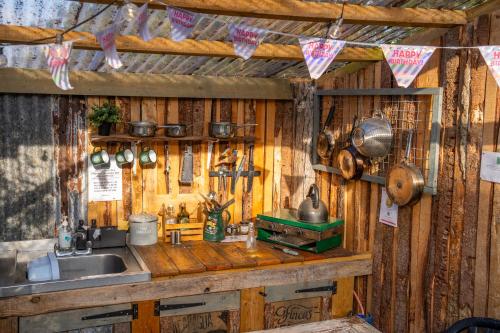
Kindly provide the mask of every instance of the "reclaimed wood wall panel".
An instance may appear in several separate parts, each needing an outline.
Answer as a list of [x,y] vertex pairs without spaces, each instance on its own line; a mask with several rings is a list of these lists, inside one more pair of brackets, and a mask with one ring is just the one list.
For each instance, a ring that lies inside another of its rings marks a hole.
[[[321,186],[321,193],[329,196],[330,211],[335,211],[346,220],[346,247],[373,251],[373,274],[370,278],[356,277],[355,289],[364,305],[373,315],[375,325],[384,332],[440,332],[457,320],[475,315],[498,318],[500,294],[497,281],[499,262],[498,245],[499,205],[496,187],[479,179],[481,151],[498,151],[500,119],[499,90],[478,50],[462,50],[446,49],[437,50],[415,81],[414,87],[444,87],[440,159],[437,196],[424,195],[416,205],[399,209],[398,229],[378,223],[381,186],[360,181],[347,182],[317,171],[316,180]],[[451,29],[442,38],[428,43],[438,46],[498,44],[498,28],[500,12],[480,17],[466,26]],[[382,61],[353,73],[318,82],[320,89],[344,88],[397,87],[386,63]],[[346,98],[342,112],[338,114],[339,120],[334,120],[335,127],[347,131],[354,114],[362,115],[371,105],[364,99],[357,105]],[[431,107],[429,97],[422,96],[417,99],[426,110]],[[424,145],[430,139],[428,135],[418,139],[417,145]],[[429,129],[431,119],[427,119],[419,126]],[[329,107],[331,100],[324,98],[323,107]],[[373,106],[380,102],[373,98]]]
[[[6,106],[41,105],[33,115],[18,114],[26,119],[40,119],[37,124],[48,124],[37,128],[46,130],[46,135],[36,132],[31,132],[39,141],[44,139],[42,151],[33,144],[26,144],[29,160],[37,160],[54,166],[42,168],[51,174],[45,185],[53,199],[36,201],[45,205],[50,202],[51,208],[30,209],[31,215],[24,218],[17,217],[3,225],[2,236],[5,240],[17,240],[53,236],[56,221],[63,215],[68,215],[75,221],[82,219],[90,222],[95,219],[98,226],[119,226],[126,229],[129,214],[145,211],[156,214],[162,205],[172,203],[178,209],[179,202],[186,202],[192,217],[196,217],[197,203],[203,199],[197,193],[218,190],[218,180],[208,178],[207,157],[208,143],[193,143],[194,161],[194,182],[192,186],[180,186],[178,181],[184,144],[170,142],[168,148],[170,157],[169,192],[167,188],[165,169],[165,147],[161,142],[152,146],[158,153],[158,162],[156,168],[142,168],[136,159],[134,166],[124,166],[123,171],[123,200],[111,202],[87,202],[87,177],[86,172],[88,155],[95,149],[91,139],[97,130],[89,126],[87,118],[92,106],[108,102],[119,106],[123,122],[148,119],[163,123],[185,122],[193,125],[190,132],[208,135],[208,123],[212,118],[250,124],[258,122],[258,126],[239,129],[239,135],[256,135],[255,169],[263,171],[263,177],[255,177],[253,192],[247,193],[247,179],[238,182],[236,189],[237,204],[229,208],[235,222],[239,222],[274,206],[287,206],[296,193],[294,186],[286,189],[284,198],[280,190],[283,182],[291,182],[292,171],[281,173],[283,168],[292,166],[295,152],[293,131],[285,134],[286,155],[274,160],[280,153],[281,147],[275,149],[276,138],[274,134],[282,130],[282,121],[271,121],[279,113],[279,119],[287,119],[286,126],[293,126],[296,118],[292,101],[274,101],[239,99],[204,99],[132,97],[7,95],[3,95],[2,116],[13,115]],[[115,143],[100,143],[95,145],[107,149],[109,153],[116,153],[121,147],[139,151],[147,144]],[[13,133],[16,128],[6,117],[3,139],[18,137],[20,132]],[[249,143],[235,142],[229,146],[238,150],[240,156],[248,153]],[[227,147],[227,143],[215,144],[212,160],[212,167],[218,155]],[[229,178],[226,187],[220,191],[224,199],[231,199]],[[113,127],[114,132],[125,133],[128,127],[122,122]],[[21,186],[5,184],[6,189],[20,189],[20,195],[26,195]],[[19,168],[2,168],[13,177]],[[32,227],[45,230],[39,234],[30,231]],[[12,153],[20,150],[14,147],[4,151]],[[9,214],[5,204],[1,212]],[[40,213],[51,215],[40,219]],[[2,163],[13,160],[4,158]],[[276,178],[274,170],[280,170]],[[304,155],[303,150],[296,154]],[[38,153],[28,150],[34,148]]]
[[[188,134],[199,135],[207,135],[210,119],[250,124],[257,123],[257,127],[248,127],[237,130],[239,135],[255,135],[255,168],[264,172],[263,176],[254,178],[253,192],[247,193],[247,179],[238,182],[234,196],[238,200],[229,209],[234,221],[238,223],[274,206],[287,206],[282,200],[280,190],[284,179],[281,175],[282,165],[292,166],[293,157],[299,154],[303,157],[307,155],[302,149],[296,150],[291,139],[301,142],[302,132],[300,137],[296,138],[292,135],[287,142],[289,154],[281,158],[281,145],[276,148],[276,134],[282,131],[283,119],[287,118],[295,121],[296,117],[294,113],[292,101],[273,101],[232,99],[138,98],[115,97],[108,100],[123,108],[122,113],[123,120],[154,120],[160,124],[180,122],[193,125]],[[208,143],[193,142],[194,166],[194,181],[191,186],[179,185],[178,180],[180,172],[184,143],[169,142],[168,146],[170,170],[168,179],[169,191],[167,191],[165,172],[165,146],[161,143],[155,143],[152,147],[157,153],[159,159],[155,168],[142,168],[136,161],[135,174],[132,167],[124,167],[124,188],[123,200],[113,203],[107,202],[89,203],[89,218],[96,218],[99,225],[125,225],[129,215],[143,210],[155,214],[160,211],[162,205],[174,204],[176,210],[181,202],[185,202],[192,218],[196,218],[198,204],[202,199],[198,193],[216,190],[224,201],[234,197],[230,192],[230,178],[227,179],[226,188],[219,186],[217,178],[209,180],[207,167]],[[231,143],[221,142],[214,145],[211,164],[212,170],[219,156],[226,148],[237,149],[239,158],[244,153],[248,155],[249,143],[237,142]],[[300,195],[295,190],[296,184],[286,199],[287,204],[292,197],[301,196],[294,201],[301,202],[304,184],[300,180]],[[99,97],[86,97],[87,108],[102,101]],[[116,125],[116,132],[121,133],[126,132],[126,126]],[[137,145],[138,153],[146,145]],[[93,150],[93,145],[89,143],[88,154]],[[106,149],[113,149],[109,143]],[[277,178],[274,170],[279,170]],[[275,122],[277,114],[280,120]],[[89,140],[92,134],[89,130]]]

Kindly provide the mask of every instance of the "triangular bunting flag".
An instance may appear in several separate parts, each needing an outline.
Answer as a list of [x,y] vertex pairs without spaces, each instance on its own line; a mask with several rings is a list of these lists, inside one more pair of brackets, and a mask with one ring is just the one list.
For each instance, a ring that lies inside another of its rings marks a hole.
[[116,69],[120,68],[123,65],[118,56],[117,49],[116,51],[115,37],[118,31],[118,25],[113,24],[106,29],[95,34],[96,38],[104,52],[107,64],[113,68]]
[[428,46],[391,45],[382,44],[381,47],[387,62],[389,65],[397,82],[398,86],[406,88],[410,85],[430,58],[436,48]]
[[320,38],[312,38],[300,37],[299,41],[310,75],[312,79],[318,79],[325,71],[337,55],[343,48],[345,44],[345,41],[336,40]]
[[483,46],[479,47],[479,49],[492,74],[496,81],[498,86],[500,87],[500,46],[496,45],[490,46]]
[[199,14],[185,10],[169,7],[167,9],[171,28],[171,39],[177,42],[182,41],[192,34],[191,33],[199,18]]
[[44,52],[47,59],[48,66],[52,76],[52,78],[57,87],[63,90],[69,90],[73,89],[69,81],[69,60],[72,48],[72,42],[68,41],[61,44],[49,44],[44,48]]
[[267,30],[258,28],[252,26],[240,24],[231,24],[229,27],[229,37],[233,43],[235,54],[241,57],[246,60],[250,58],[266,34]]
[[147,2],[137,10],[137,17],[136,21],[138,26],[138,31],[140,36],[144,41],[148,41],[152,39],[151,35],[150,34],[147,23],[148,23],[148,9]]

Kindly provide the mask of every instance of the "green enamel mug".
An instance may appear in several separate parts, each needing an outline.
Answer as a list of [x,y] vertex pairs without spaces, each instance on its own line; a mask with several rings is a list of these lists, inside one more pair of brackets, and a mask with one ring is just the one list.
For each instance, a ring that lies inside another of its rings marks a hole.
[[134,156],[133,152],[129,149],[124,149],[123,147],[116,153],[115,158],[116,162],[119,167],[121,167],[126,164],[131,163],[134,161]]
[[94,147],[93,153],[91,155],[91,163],[96,167],[102,166],[107,164],[110,162],[110,158],[106,150],[105,150],[100,147]]
[[152,149],[148,147],[144,147],[142,151],[139,156],[139,161],[141,165],[142,166],[146,166],[155,164],[157,160],[157,156],[155,151]]

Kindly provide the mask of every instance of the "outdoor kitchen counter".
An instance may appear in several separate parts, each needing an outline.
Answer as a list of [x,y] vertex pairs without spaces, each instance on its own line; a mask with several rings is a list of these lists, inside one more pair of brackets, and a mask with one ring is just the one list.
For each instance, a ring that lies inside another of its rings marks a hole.
[[335,249],[319,254],[300,251],[298,256],[288,255],[279,250],[273,249],[271,244],[257,241],[257,251],[250,253],[246,251],[244,243],[212,243],[201,241],[184,242],[181,246],[173,246],[161,242],[155,245],[136,247],[152,274],[152,280],[148,282],[81,289],[13,297],[0,299],[0,317],[27,316],[57,311],[126,303],[183,296],[238,290],[268,286],[337,279],[371,274],[372,269],[371,253],[354,254],[343,249]]

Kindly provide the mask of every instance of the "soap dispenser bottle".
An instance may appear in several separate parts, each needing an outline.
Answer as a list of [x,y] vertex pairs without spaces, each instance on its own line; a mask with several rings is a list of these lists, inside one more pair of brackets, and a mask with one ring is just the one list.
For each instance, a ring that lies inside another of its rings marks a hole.
[[58,229],[58,246],[60,250],[67,250],[71,249],[72,245],[72,231],[68,221],[68,217],[67,216],[63,216],[62,221]]

